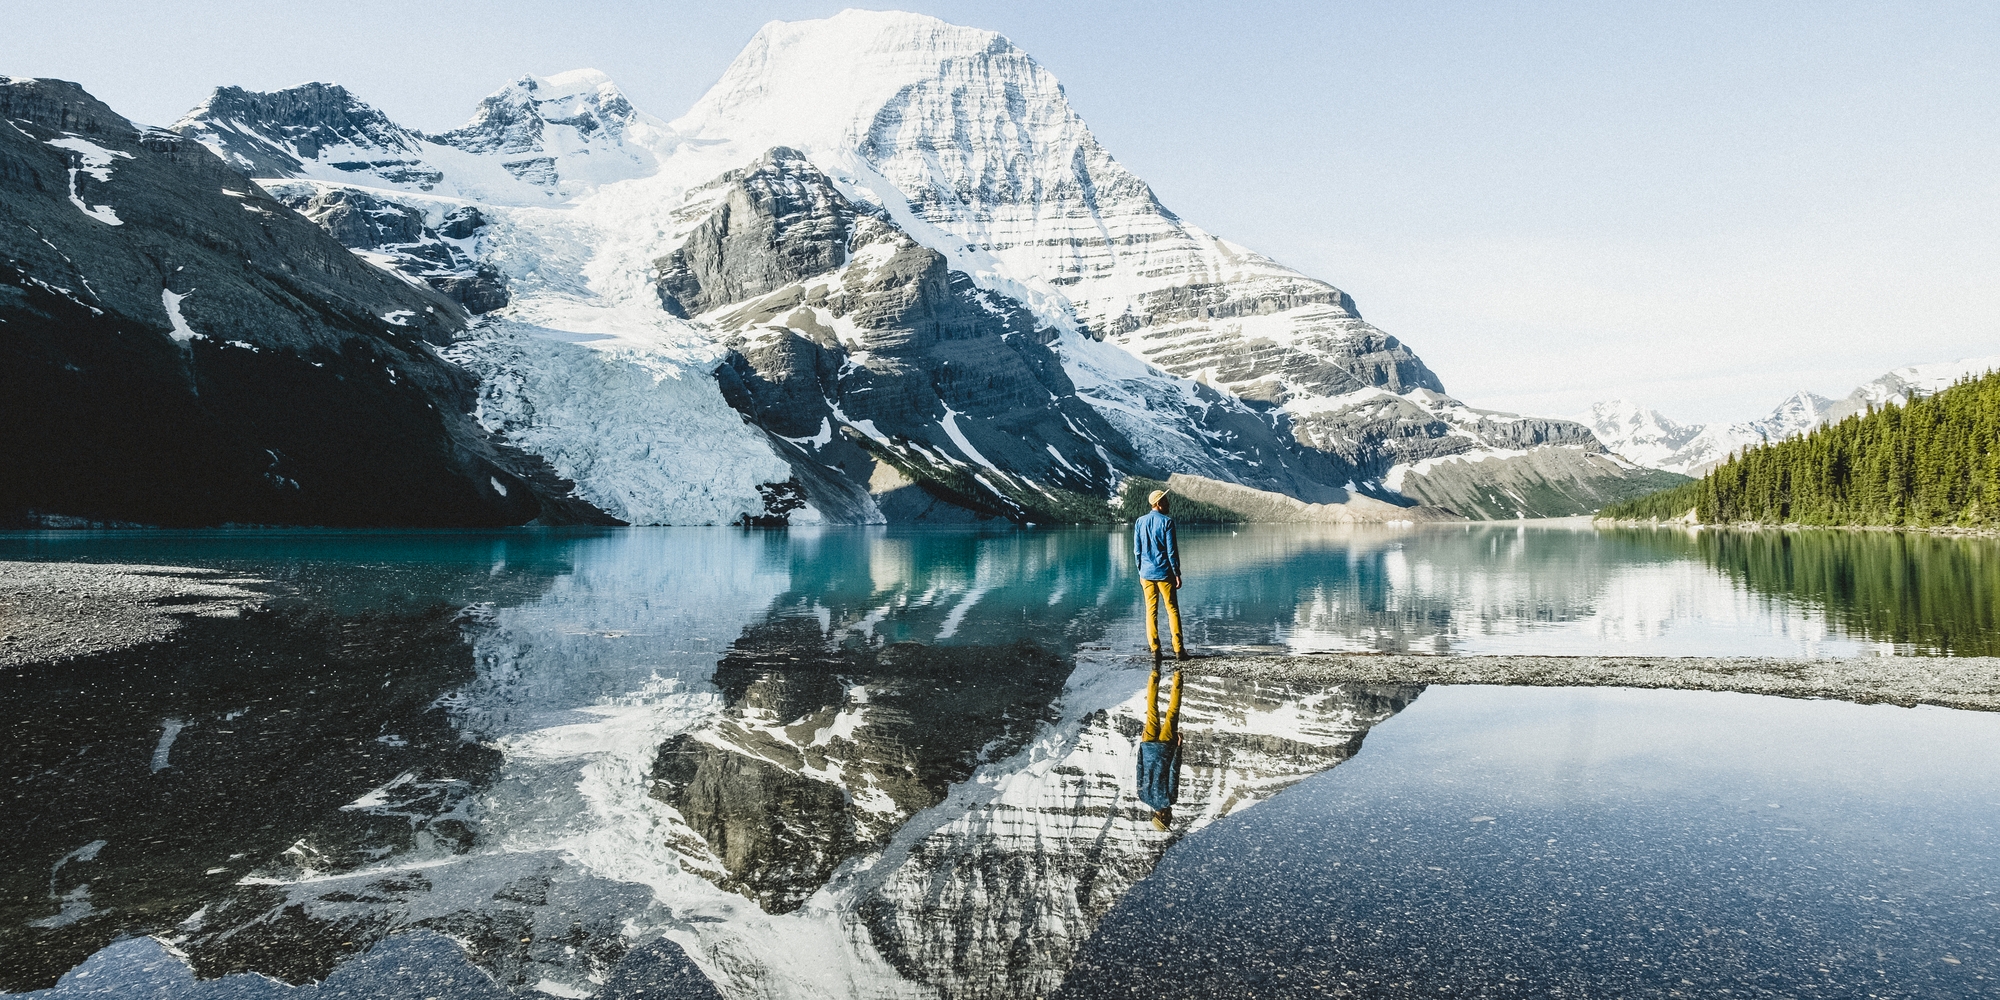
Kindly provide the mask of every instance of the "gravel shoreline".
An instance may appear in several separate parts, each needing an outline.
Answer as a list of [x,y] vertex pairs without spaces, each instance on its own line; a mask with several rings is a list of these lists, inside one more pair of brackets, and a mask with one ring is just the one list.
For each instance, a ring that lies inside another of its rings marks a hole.
[[186,617],[232,617],[267,600],[269,582],[211,569],[166,566],[52,562],[0,561],[0,669],[110,652],[171,637]]
[[[1196,656],[1182,667],[1190,674],[1295,681],[1337,681],[1436,684],[1481,684],[1554,687],[1605,686],[1718,691],[1910,706],[1925,705],[1983,711],[2000,711],[2000,657],[1863,657],[1851,658],[1575,656],[1470,656],[1225,654]],[[1149,657],[1096,652],[1128,661],[1134,669],[1151,665]]]

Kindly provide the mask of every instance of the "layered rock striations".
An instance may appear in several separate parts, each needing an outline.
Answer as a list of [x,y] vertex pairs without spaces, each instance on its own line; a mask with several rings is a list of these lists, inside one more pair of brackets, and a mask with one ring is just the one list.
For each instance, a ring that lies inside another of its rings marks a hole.
[[[1065,358],[1089,400],[1168,470],[1249,482],[1255,459],[1225,470],[1200,461],[1225,448],[1162,434],[1147,423],[1185,426],[1185,416],[1149,380],[1161,373],[1223,390],[1230,401],[1264,415],[1282,437],[1313,455],[1302,463],[1327,487],[1382,480],[1397,463],[1483,449],[1590,443],[1590,431],[1569,421],[1541,421],[1538,435],[1524,435],[1513,421],[1466,411],[1406,345],[1363,321],[1350,295],[1192,226],[1164,207],[1146,184],[1108,154],[1069,104],[1053,75],[1000,35],[907,15],[851,11],[825,21],[767,26],[695,108],[672,127],[698,140],[738,144],[787,143],[802,149],[984,285],[1017,297],[1049,323],[1122,348],[1152,367],[1120,370],[1083,344],[1066,344]],[[838,57],[855,61],[853,73],[818,79],[808,68]],[[1572,460],[1569,470],[1589,478],[1593,468]],[[1405,405],[1380,406],[1384,393]]]
[[570,493],[545,464],[494,437],[467,417],[477,380],[436,353],[464,330],[465,315],[451,300],[374,268],[193,141],[135,127],[71,83],[10,79],[0,82],[0,248],[0,433],[11,445],[10,469],[0,480],[0,518],[184,525],[227,523],[481,525],[611,520]]
[[[1097,142],[1050,72],[1001,36],[916,15],[849,10],[827,20],[765,26],[701,101],[672,124],[647,116],[595,70],[519,79],[486,98],[463,128],[435,135],[401,127],[342,88],[318,83],[266,95],[223,87],[172,130],[209,147],[365,259],[429,286],[480,319],[444,352],[481,382],[474,408],[480,426],[545,459],[586,501],[627,521],[650,523],[929,520],[1085,521],[1103,519],[1118,480],[1184,473],[1327,504],[1359,496],[1401,507],[1420,501],[1393,488],[1415,463],[1508,449],[1546,453],[1529,471],[1621,489],[1583,425],[1475,410],[1454,399],[1410,347],[1364,321],[1349,294],[1188,224]],[[1532,491],[1529,514],[1583,513],[1573,490]]]

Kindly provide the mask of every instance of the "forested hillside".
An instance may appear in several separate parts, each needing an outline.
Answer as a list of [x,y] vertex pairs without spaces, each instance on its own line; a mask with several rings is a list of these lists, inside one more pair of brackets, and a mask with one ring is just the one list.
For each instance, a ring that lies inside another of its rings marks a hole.
[[1932,396],[1859,414],[1801,436],[1747,450],[1695,482],[1604,509],[1599,517],[1616,519],[1681,518],[1692,509],[1698,522],[1829,525],[1946,526],[2000,526],[2000,371],[1962,381]]

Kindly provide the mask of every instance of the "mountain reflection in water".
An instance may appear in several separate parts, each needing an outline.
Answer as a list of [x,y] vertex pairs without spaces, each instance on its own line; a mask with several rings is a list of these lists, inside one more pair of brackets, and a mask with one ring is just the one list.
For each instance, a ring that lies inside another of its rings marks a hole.
[[[1136,661],[1138,600],[1124,531],[668,530],[610,532],[45,534],[0,536],[0,558],[75,559],[217,567],[270,581],[270,606],[242,619],[191,620],[174,641],[14,673],[7,705],[20,738],[0,749],[16,797],[0,828],[11,863],[0,869],[0,990],[43,989],[90,956],[91,984],[133,983],[163,962],[239,991],[250,971],[288,983],[365,981],[380,962],[418,963],[446,981],[544,993],[618,995],[615,984],[681,982],[740,996],[1027,996],[1053,988],[1105,912],[1180,838],[1350,757],[1371,727],[1412,702],[1418,687],[1189,678],[1184,705],[1185,767],[1173,831],[1154,831],[1132,787],[1147,670]],[[1501,525],[1404,530],[1256,528],[1184,531],[1189,637],[1194,646],[1437,651],[1848,652],[1886,641],[1962,651],[1993,640],[1992,613],[1935,588],[1886,606],[1894,588],[1838,582],[1941,570],[1973,595],[1993,594],[1991,543],[1949,539],[1888,552],[1864,535],[1829,547],[1660,532],[1598,532]]]

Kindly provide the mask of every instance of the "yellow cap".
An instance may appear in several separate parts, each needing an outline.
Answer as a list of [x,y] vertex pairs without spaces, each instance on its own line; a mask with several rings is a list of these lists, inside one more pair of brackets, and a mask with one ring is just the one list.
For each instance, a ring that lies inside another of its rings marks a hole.
[[1157,507],[1168,495],[1167,491],[1163,490],[1155,490],[1149,494],[1148,501],[1150,506]]

